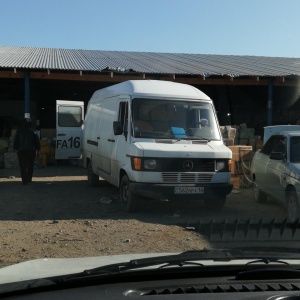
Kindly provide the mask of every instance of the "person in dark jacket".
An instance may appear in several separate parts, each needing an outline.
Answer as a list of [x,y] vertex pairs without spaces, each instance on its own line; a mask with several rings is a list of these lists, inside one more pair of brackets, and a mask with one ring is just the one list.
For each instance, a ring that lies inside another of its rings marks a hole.
[[33,130],[31,126],[32,124],[30,119],[24,118],[21,127],[17,129],[14,139],[13,146],[17,153],[22,180],[22,183],[26,185],[32,181],[34,163],[37,153],[40,149],[40,145],[39,138]]

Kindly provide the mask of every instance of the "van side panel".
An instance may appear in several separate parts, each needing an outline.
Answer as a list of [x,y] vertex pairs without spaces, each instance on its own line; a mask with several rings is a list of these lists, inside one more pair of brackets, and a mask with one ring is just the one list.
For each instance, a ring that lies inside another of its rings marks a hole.
[[100,159],[97,168],[97,173],[103,175],[101,176],[110,177],[111,175],[111,164],[112,156],[111,158],[112,149],[114,148],[115,140],[113,132],[113,122],[116,118],[117,108],[118,102],[117,104],[118,99],[114,97],[115,98],[104,99],[102,106],[101,115],[98,116],[101,120],[99,131],[97,134],[99,137],[98,152]]
[[101,106],[89,105],[86,115],[84,123],[83,138],[83,166],[87,167],[88,162],[92,162],[93,172],[97,174],[95,167],[100,160],[98,150],[99,139],[97,134],[100,130],[101,117],[99,118],[102,109]]

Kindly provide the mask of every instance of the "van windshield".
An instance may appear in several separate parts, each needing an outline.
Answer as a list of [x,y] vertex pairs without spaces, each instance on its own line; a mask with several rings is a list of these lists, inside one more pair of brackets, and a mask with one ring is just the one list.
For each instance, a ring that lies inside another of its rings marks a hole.
[[199,140],[203,139],[212,140],[220,140],[220,135],[213,107],[210,103],[195,101],[177,101],[153,99],[139,99],[137,98],[132,100],[132,135],[137,138],[143,138],[188,139]]

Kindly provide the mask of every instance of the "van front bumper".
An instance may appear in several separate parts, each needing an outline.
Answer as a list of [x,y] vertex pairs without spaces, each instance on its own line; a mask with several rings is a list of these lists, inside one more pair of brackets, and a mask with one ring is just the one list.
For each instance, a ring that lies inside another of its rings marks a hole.
[[200,200],[206,198],[214,198],[225,197],[232,191],[233,185],[229,183],[191,184],[161,184],[145,183],[141,183],[131,182],[130,185],[131,192],[139,196],[154,199],[164,200],[181,199],[183,198],[191,200],[197,199]]

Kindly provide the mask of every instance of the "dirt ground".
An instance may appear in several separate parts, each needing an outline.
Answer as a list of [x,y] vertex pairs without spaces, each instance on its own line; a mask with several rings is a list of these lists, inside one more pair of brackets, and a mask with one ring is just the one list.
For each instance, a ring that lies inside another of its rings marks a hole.
[[254,202],[252,189],[236,189],[229,195],[224,209],[220,212],[208,211],[201,201],[164,202],[148,201],[144,203],[142,210],[133,214],[123,212],[119,204],[119,190],[101,179],[98,187],[89,187],[87,183],[86,172],[84,168],[68,164],[61,164],[35,169],[33,183],[28,185],[22,185],[18,168],[0,169],[0,229],[1,233],[0,250],[0,267],[36,258],[53,257],[58,258],[108,255],[130,253],[159,252],[178,252],[212,246],[207,238],[195,229],[194,224],[208,220],[245,218],[282,217],[285,213],[279,205],[259,204]]

